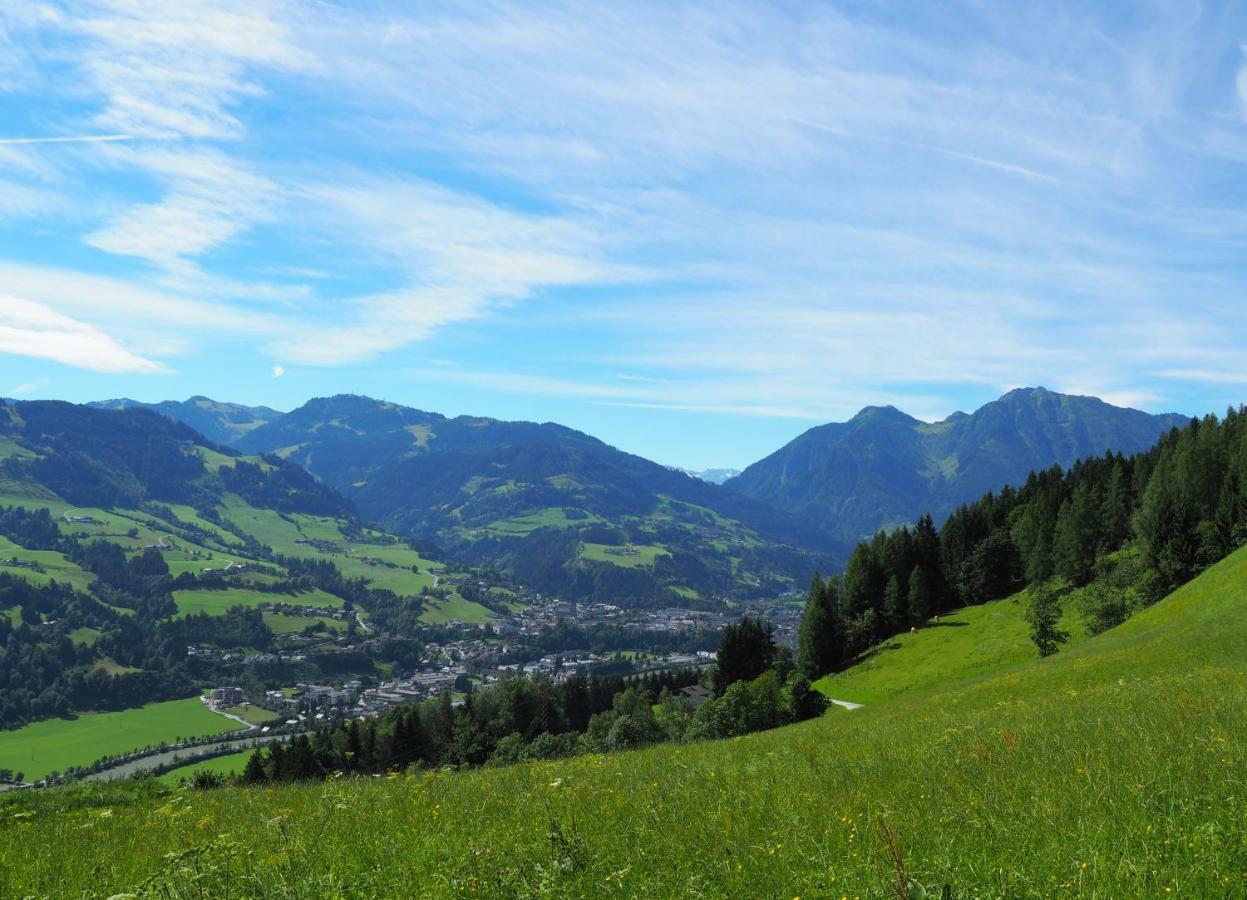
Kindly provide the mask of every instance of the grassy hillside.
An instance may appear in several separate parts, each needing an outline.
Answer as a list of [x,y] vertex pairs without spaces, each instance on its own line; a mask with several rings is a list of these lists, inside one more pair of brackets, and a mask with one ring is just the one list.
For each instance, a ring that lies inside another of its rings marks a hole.
[[[338,396],[316,399],[234,441],[240,451],[272,453],[301,465],[352,500],[366,517],[395,533],[433,541],[464,561],[496,567],[543,591],[582,599],[663,605],[696,597],[732,594],[770,596],[801,584],[815,568],[833,569],[847,550],[811,524],[746,497],[616,449],[589,436],[558,425],[463,417],[453,419],[365,397]],[[651,548],[642,558],[596,552],[594,546],[625,544]]]
[[[971,678],[998,673],[1031,662],[1036,652],[1025,617],[1029,594],[1024,591],[1013,597],[957,610],[931,622],[915,634],[903,633],[874,648],[863,661],[839,674],[820,679],[814,686],[828,697],[858,703],[877,703],[905,692],[949,685]],[[1075,595],[1066,595],[1061,629],[1070,636],[1068,647],[1080,642],[1087,635],[1076,610]]]
[[407,896],[414,890],[428,896],[942,896],[1085,896],[1241,896],[1247,888],[1243,835],[1247,827],[1247,745],[1241,729],[1247,694],[1247,556],[1244,549],[1125,625],[1045,659],[954,685],[905,693],[856,711],[736,740],[466,773],[431,773],[264,790],[173,791],[159,784],[84,786],[0,797],[0,884],[10,894],[106,896],[135,888],[163,896]]

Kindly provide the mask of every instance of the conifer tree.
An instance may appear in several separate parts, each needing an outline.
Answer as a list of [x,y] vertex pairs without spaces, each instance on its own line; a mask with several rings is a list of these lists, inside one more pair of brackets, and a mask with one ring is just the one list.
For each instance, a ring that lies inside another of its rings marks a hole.
[[904,625],[908,617],[908,606],[906,593],[902,591],[900,581],[896,575],[891,575],[888,580],[884,592],[882,615],[883,627],[887,629],[889,633],[894,633]]
[[840,625],[839,612],[839,600],[835,582],[825,582],[820,575],[816,574],[807,594],[807,599],[798,637],[797,668],[810,681],[837,670],[841,662],[843,636]]
[[1077,487],[1070,498],[1063,503],[1056,521],[1053,542],[1053,557],[1055,574],[1077,586],[1085,585],[1092,575],[1098,542],[1096,509],[1092,505],[1090,488],[1084,483]]
[[925,567],[917,564],[912,571],[909,582],[907,600],[907,612],[909,624],[913,627],[920,627],[925,624],[932,614],[932,599],[931,580]]

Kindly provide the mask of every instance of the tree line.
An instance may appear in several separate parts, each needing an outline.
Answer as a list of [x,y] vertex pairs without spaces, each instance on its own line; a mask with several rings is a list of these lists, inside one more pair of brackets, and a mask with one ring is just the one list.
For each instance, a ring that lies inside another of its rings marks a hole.
[[[725,629],[714,666],[707,674],[699,670],[668,671],[630,678],[575,674],[558,682],[548,677],[510,677],[466,697],[456,709],[448,692],[438,698],[393,709],[375,719],[357,720],[254,752],[240,780],[246,784],[318,779],[334,773],[365,774],[433,767],[497,765],[640,747],[659,742],[677,742],[732,737],[821,715],[826,703],[797,670],[790,649],[776,645],[771,626],[747,617]],[[703,685],[710,696],[688,697],[681,689]]]
[[879,533],[856,546],[842,576],[826,580],[816,575],[809,589],[798,644],[798,667],[809,679],[840,670],[873,645],[951,609],[1002,598],[1031,586],[1034,599],[1028,618],[1041,653],[1051,653],[1062,636],[1055,629],[1061,592],[1082,587],[1082,611],[1092,633],[1116,625],[1139,608],[1157,600],[1247,542],[1247,409],[1239,407],[1220,419],[1211,415],[1164,435],[1154,448],[1130,457],[1114,453],[1032,473],[1021,487],[1004,487],[956,510],[939,530],[928,514],[912,526]]

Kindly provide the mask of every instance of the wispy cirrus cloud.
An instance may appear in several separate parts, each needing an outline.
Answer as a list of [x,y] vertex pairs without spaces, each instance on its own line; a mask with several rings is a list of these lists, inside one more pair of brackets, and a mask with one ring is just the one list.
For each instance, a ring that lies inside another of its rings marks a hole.
[[162,365],[131,352],[110,336],[97,328],[64,315],[45,305],[11,295],[0,295],[0,352],[51,360],[70,366],[100,372],[114,373],[125,372],[152,373],[162,371]]
[[[298,365],[301,383],[367,367],[381,383],[414,355],[456,359],[456,378],[424,374],[429,384],[508,396],[561,398],[570,409],[609,404],[808,419],[840,417],[866,402],[894,402],[930,418],[1019,382],[1090,391],[1155,406],[1232,394],[1234,359],[1246,351],[1241,262],[1247,239],[1238,184],[1247,150],[1243,52],[1247,10],[1232,4],[1146,0],[1125,17],[1114,4],[1039,4],[1009,9],[971,2],[844,6],[625,2],[591,10],[572,2],[441,5],[377,2],[344,6],[307,0],[15,3],[0,10],[0,50],[20,55],[20,66],[0,60],[0,88],[62,100],[15,123],[0,151],[11,202],[0,217],[50,229],[39,244],[60,250],[48,288],[0,267],[0,287],[95,326],[141,357],[187,360],[224,336],[274,365]],[[90,294],[68,289],[82,259],[110,276]],[[90,199],[69,224],[52,213],[49,193]]]
[[46,136],[38,137],[0,137],[0,146],[14,146],[52,144],[72,144],[111,143],[129,141],[134,139],[132,135],[113,134],[109,135]]
[[310,365],[332,365],[361,360],[424,339],[447,325],[476,319],[495,308],[520,302],[541,290],[644,280],[648,275],[641,267],[610,261],[607,240],[599,222],[586,215],[521,212],[417,179],[345,179],[334,183],[306,185],[301,193],[315,215],[347,225],[357,252],[386,265],[406,284],[393,290],[347,298],[324,313],[317,322],[300,325],[270,346],[279,357]]

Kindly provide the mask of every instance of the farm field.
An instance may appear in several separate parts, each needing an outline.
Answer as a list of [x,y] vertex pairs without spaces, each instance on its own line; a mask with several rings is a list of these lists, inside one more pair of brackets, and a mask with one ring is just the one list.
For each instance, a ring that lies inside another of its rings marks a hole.
[[322,590],[316,589],[297,594],[268,593],[244,588],[229,588],[221,590],[177,590],[172,593],[180,617],[202,612],[212,615],[221,615],[233,606],[256,607],[265,604],[281,603],[321,608],[341,608],[343,604],[341,599]]
[[[24,841],[0,842],[0,875],[18,895],[60,893],[108,896],[146,884],[174,897],[193,889],[212,896],[244,884],[297,885],[305,895],[387,895],[398,885],[421,884],[429,896],[479,895],[792,897],[1241,896],[1247,883],[1242,862],[1247,744],[1240,731],[1247,677],[1247,556],[1245,549],[1116,629],[994,675],[907,693],[859,709],[743,738],[457,773],[433,772],[383,779],[340,780],[252,791],[231,788],[176,795],[184,813],[147,826],[175,795],[159,783],[91,786],[0,797],[0,819],[19,817]],[[194,849],[194,869],[166,856]],[[33,843],[48,849],[33,860],[25,848]],[[689,847],[717,847],[712,854],[687,852]]]
[[264,725],[282,718],[280,714],[264,708],[252,705],[228,707],[221,710],[226,713],[237,716],[254,725]]
[[430,598],[426,601],[426,605],[418,620],[433,625],[443,625],[456,620],[479,624],[485,624],[493,619],[493,613],[485,607],[454,594],[444,601]]
[[[93,576],[68,559],[63,554],[53,551],[27,550],[7,538],[0,536],[0,573],[7,573],[23,579],[33,584],[42,586],[53,580],[71,585],[77,590],[86,590],[94,580]],[[43,571],[38,571],[20,566],[3,565],[3,561],[12,559],[33,563],[39,566]]]
[[[408,596],[418,594],[423,587],[432,587],[435,581],[427,569],[438,564],[425,559],[405,545],[386,543],[372,544],[347,541],[334,519],[305,515],[283,515],[272,510],[256,509],[240,503],[222,508],[222,515],[262,543],[285,555],[314,559],[322,559],[332,561],[346,578],[365,578],[372,586]],[[337,549],[327,550],[305,541],[315,541],[333,545]],[[370,564],[365,558],[381,560],[394,565]],[[413,564],[421,571],[412,572]]]
[[[844,672],[818,680],[813,686],[829,697],[864,704],[880,702],[903,692],[950,685],[961,680],[995,673],[1032,662],[1036,652],[1024,617],[1028,599],[1025,591],[1016,596],[954,611],[940,617],[940,622],[930,622],[915,634],[904,633],[893,638],[871,652],[866,659]],[[1069,634],[1068,649],[1087,636],[1071,601],[1067,600],[1060,627]]]
[[156,778],[160,782],[169,785],[179,785],[184,779],[188,779],[197,771],[207,771],[224,775],[232,775],[241,773],[245,767],[248,759],[252,754],[253,750],[245,750],[237,753],[233,753],[200,762],[192,763],[170,770]]
[[85,713],[74,719],[56,719],[41,721],[12,731],[0,731],[0,767],[23,772],[28,780],[42,778],[54,771],[61,772],[69,767],[88,765],[101,757],[121,753],[181,737],[197,737],[237,730],[237,724],[204,708],[198,697],[159,703],[117,712]]
[[568,509],[560,507],[549,507],[531,513],[499,520],[488,525],[484,530],[500,536],[524,536],[539,528],[546,527],[566,528],[571,527],[581,527],[604,521],[601,517],[583,510],[572,510],[574,515],[568,516]]
[[585,542],[581,546],[581,558],[589,560],[608,563],[627,568],[645,568],[652,567],[658,557],[670,555],[664,547],[647,545],[614,546]]
[[343,632],[347,629],[345,622],[325,616],[300,616],[276,613],[263,613],[263,619],[265,623],[275,635],[281,635],[298,633],[315,624],[322,624],[336,632]]

